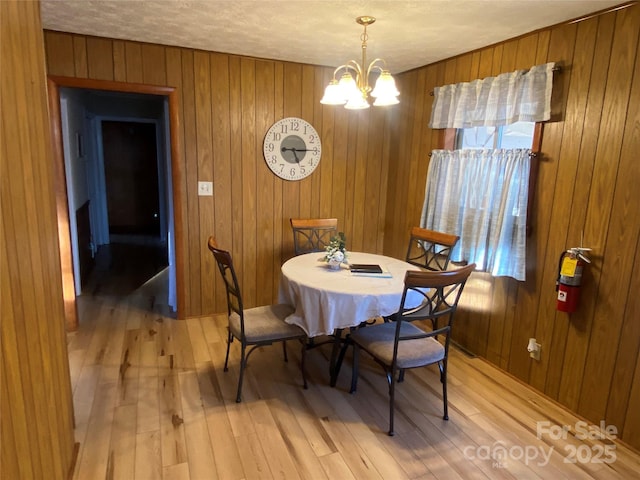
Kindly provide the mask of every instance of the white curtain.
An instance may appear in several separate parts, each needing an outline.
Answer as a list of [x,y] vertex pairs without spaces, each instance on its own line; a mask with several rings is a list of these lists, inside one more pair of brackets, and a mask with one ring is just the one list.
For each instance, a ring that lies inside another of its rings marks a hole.
[[430,128],[466,128],[478,126],[500,126],[520,121],[539,122],[549,120],[551,99],[554,63],[548,63],[543,65],[535,66],[528,70],[520,70],[470,82],[447,85],[435,88]]
[[525,279],[526,221],[531,149],[474,150],[434,150],[430,161],[421,224],[423,228],[458,234],[460,239],[452,254],[452,261],[476,262],[478,270],[489,272],[495,276],[509,276],[521,281]]

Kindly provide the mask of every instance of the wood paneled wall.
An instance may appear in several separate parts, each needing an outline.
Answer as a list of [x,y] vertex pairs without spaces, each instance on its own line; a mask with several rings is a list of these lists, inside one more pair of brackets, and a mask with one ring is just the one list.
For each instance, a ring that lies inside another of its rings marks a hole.
[[44,44],[38,2],[6,0],[0,3],[1,38],[0,42],[1,98],[1,210],[2,236],[0,241],[1,351],[0,359],[1,449],[0,477],[4,479],[19,479],[68,478],[74,461],[73,408],[66,343],[65,324],[54,188],[54,182],[47,101]]
[[[604,420],[618,428],[624,441],[640,450],[640,209],[637,187],[640,183],[640,108],[640,57],[639,51],[640,5],[636,5],[567,25],[561,25],[408,72],[400,76],[399,85],[403,100],[392,123],[391,159],[396,168],[390,169],[384,252],[398,257],[404,253],[407,230],[419,221],[430,151],[441,146],[440,132],[427,128],[433,97],[428,94],[437,86],[491,76],[552,61],[562,66],[555,79],[553,121],[544,126],[542,153],[535,189],[526,283],[476,274],[465,290],[463,313],[458,317],[454,335],[461,345],[499,366],[594,423]],[[571,315],[555,311],[555,283],[560,253],[567,248],[580,245],[583,237],[583,246],[592,247],[593,262],[583,280],[581,308]],[[530,359],[526,348],[528,337],[535,337],[543,348],[540,362]]]
[[[634,187],[640,183],[640,169],[637,162],[639,128],[640,62],[637,57],[640,9],[637,5],[579,22],[553,27],[399,75],[402,104],[386,111],[351,112],[318,104],[331,70],[305,65],[54,32],[45,32],[48,74],[177,87],[180,100],[180,145],[184,198],[181,208],[185,240],[178,254],[184,263],[184,315],[195,316],[224,310],[222,294],[205,241],[212,232],[234,254],[248,306],[275,300],[281,263],[293,253],[288,217],[337,217],[352,249],[403,256],[409,228],[419,222],[430,151],[440,145],[441,132],[428,129],[433,87],[449,83],[472,80],[555,60],[563,66],[554,86],[554,121],[545,125],[528,249],[528,277],[526,283],[476,274],[466,289],[464,304],[456,329],[457,342],[593,422],[603,420],[617,427],[625,441],[640,450],[640,305],[639,254],[640,207]],[[272,122],[286,116],[299,116],[311,122],[324,138],[321,166],[307,179],[293,183],[278,180],[265,166],[261,151],[263,135]],[[581,310],[571,316],[555,311],[555,283],[558,257],[565,248],[578,245],[584,236],[584,245],[594,248],[594,262],[585,275]],[[526,350],[528,337],[536,337],[542,345],[542,361],[531,361]],[[197,197],[197,180],[213,180],[214,197]]]
[[[354,112],[322,106],[319,101],[333,70],[327,68],[101,38],[47,31],[45,35],[48,71],[51,75],[123,82],[132,82],[175,87],[178,93],[180,106],[179,128],[183,201],[181,205],[183,242],[178,245],[178,259],[184,267],[182,312],[188,317],[224,311],[226,307],[212,257],[206,246],[208,235],[215,235],[220,245],[232,252],[241,281],[246,304],[250,306],[272,302],[276,298],[281,263],[294,254],[289,217],[337,217],[350,249],[383,252],[389,137],[385,132],[388,109]],[[323,153],[320,165],[312,175],[301,181],[290,182],[279,179],[267,167],[261,151],[264,135],[273,122],[288,116],[301,117],[313,124],[323,139]],[[214,197],[198,197],[197,181],[214,181]]]

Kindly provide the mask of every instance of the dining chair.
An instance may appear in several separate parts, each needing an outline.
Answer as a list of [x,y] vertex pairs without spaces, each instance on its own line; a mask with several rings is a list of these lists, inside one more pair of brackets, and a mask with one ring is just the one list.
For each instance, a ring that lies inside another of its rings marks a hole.
[[293,232],[295,255],[299,255],[312,252],[320,252],[325,251],[326,246],[330,244],[331,238],[337,234],[337,230],[338,222],[336,218],[302,219],[291,218],[290,221]]
[[224,366],[224,371],[228,372],[228,363],[231,344],[235,337],[240,343],[241,347],[240,370],[237,391],[236,402],[241,402],[241,398],[243,379],[249,356],[256,348],[282,341],[285,363],[287,360],[286,340],[298,340],[302,343],[301,358],[301,369],[304,388],[308,388],[305,370],[305,359],[307,335],[299,326],[288,324],[284,321],[287,316],[294,312],[294,308],[290,305],[280,304],[268,305],[245,309],[236,273],[233,264],[231,254],[227,251],[218,248],[215,238],[211,236],[208,240],[208,247],[212,252],[222,277],[225,285],[228,313],[228,332],[227,347]]
[[446,270],[448,266],[453,249],[459,240],[460,236],[417,227],[413,227],[410,232],[410,237],[405,260],[409,263],[427,270],[437,271]]
[[[440,271],[447,270],[452,252],[460,237],[455,235],[417,227],[413,227],[410,232],[410,236],[405,261],[415,266],[431,271]],[[386,322],[392,321],[392,317],[381,317]]]
[[[455,312],[466,281],[475,267],[474,263],[456,270],[435,272],[431,271],[407,271],[405,275],[403,293],[400,305],[393,322],[377,324],[358,329],[350,335],[348,341],[354,345],[352,372],[351,393],[356,391],[357,385],[360,349],[369,354],[385,371],[389,389],[390,404],[389,423],[389,436],[394,435],[394,407],[396,383],[404,381],[404,370],[438,364],[443,391],[444,412],[443,419],[448,421],[447,378],[447,365],[451,331]],[[415,307],[417,297],[421,299],[419,306]]]

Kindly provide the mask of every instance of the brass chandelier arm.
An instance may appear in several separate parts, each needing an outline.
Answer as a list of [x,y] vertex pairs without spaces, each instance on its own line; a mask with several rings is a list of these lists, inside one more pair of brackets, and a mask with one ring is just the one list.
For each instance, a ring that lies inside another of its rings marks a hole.
[[373,89],[369,84],[369,77],[371,73],[377,69],[381,73],[387,70],[385,60],[380,58],[375,58],[369,65],[366,72],[366,75],[364,74],[363,67],[354,60],[351,60],[345,64],[338,66],[333,73],[333,80],[337,81],[337,74],[342,70],[353,71],[355,74],[355,80],[358,87],[361,91],[368,93]]
[[360,66],[356,61],[352,60],[351,60],[347,63],[339,66],[334,70],[333,75],[333,80],[337,80],[337,75],[340,70],[351,70],[355,72],[356,76],[362,76],[362,70]]
[[[370,73],[376,69],[378,69],[381,73],[388,70],[387,65],[385,60],[380,58],[376,58],[370,63],[368,68],[367,71],[367,77],[369,77]],[[384,68],[381,66],[377,64],[380,63],[384,66]]]

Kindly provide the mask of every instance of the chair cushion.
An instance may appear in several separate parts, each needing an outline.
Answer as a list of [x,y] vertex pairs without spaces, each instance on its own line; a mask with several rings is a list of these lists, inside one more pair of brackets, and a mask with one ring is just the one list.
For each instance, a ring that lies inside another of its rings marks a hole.
[[[305,337],[305,333],[299,326],[287,324],[284,320],[286,317],[294,312],[294,308],[288,305],[282,304],[262,306],[244,310],[245,337],[248,344],[257,343]],[[229,328],[234,337],[241,338],[240,318],[236,313],[232,313],[229,318]]]
[[[372,355],[387,365],[391,366],[393,359],[394,340],[396,327],[396,322],[390,322],[362,328],[352,334],[351,339],[365,349]],[[403,369],[423,366],[438,362],[444,358],[444,346],[432,337],[418,339],[399,341],[397,361],[397,367]],[[409,322],[401,322],[401,335],[407,335],[421,334],[425,332]]]

